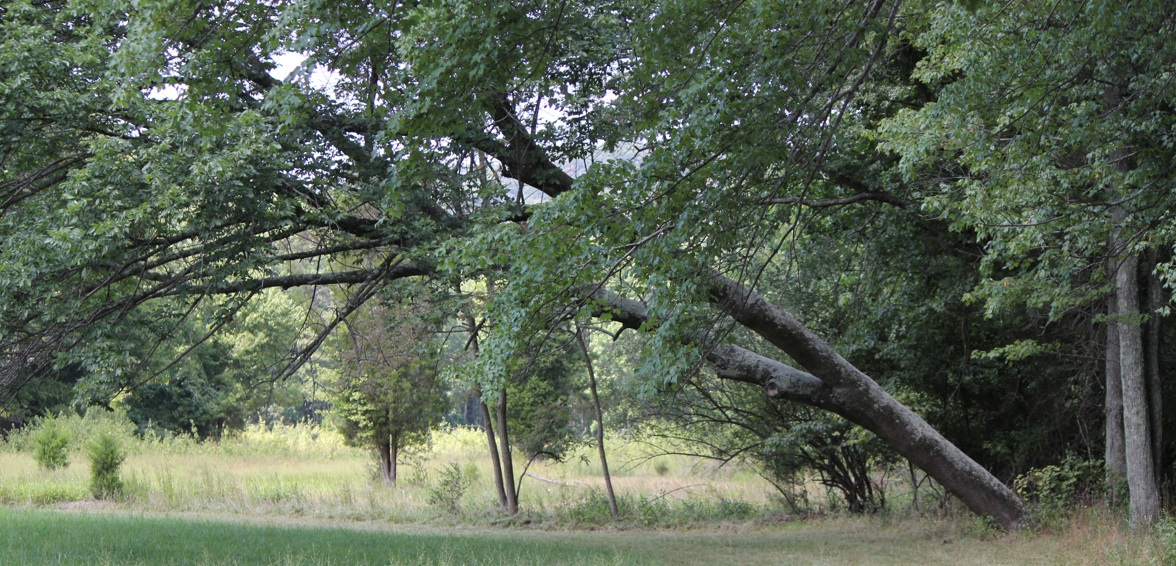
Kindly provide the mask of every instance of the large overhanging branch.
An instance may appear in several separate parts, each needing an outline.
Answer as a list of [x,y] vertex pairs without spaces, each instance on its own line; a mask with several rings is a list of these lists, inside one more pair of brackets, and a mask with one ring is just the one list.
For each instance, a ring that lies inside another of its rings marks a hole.
[[[714,369],[717,375],[724,379],[746,383],[762,387],[769,396],[786,399],[831,410],[827,397],[828,389],[820,379],[808,373],[736,345],[725,344],[712,347],[705,352],[705,359]],[[648,320],[644,303],[598,289],[591,298],[596,306],[593,314],[598,317],[607,316],[611,320],[619,323],[625,328],[637,330]]]
[[795,204],[813,208],[829,208],[870,201],[888,204],[901,208],[908,206],[907,202],[889,193],[875,192],[862,192],[846,197],[814,200],[802,197],[782,197],[766,198],[759,202],[764,205],[782,205]]
[[288,289],[296,287],[353,284],[365,284],[375,280],[389,281],[431,274],[428,270],[409,264],[402,264],[389,268],[354,270],[339,272],[314,273],[279,276],[228,282],[222,282],[203,285],[187,285],[177,287],[173,294],[227,294],[274,289]]

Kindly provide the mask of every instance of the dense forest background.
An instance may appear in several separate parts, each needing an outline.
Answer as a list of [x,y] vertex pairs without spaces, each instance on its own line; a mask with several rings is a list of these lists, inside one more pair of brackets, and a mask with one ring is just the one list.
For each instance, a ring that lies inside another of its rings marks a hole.
[[1028,521],[1025,497],[1006,486],[1050,466],[1079,478],[1081,496],[1125,501],[1133,524],[1157,522],[1173,468],[1170,370],[1176,357],[1171,316],[1176,100],[1176,13],[1167,2],[716,2],[676,1],[348,2],[19,0],[0,3],[0,395],[6,424],[93,406],[124,410],[142,432],[217,438],[251,423],[329,421],[378,453],[385,477],[395,482],[399,449],[419,442],[441,423],[485,428],[503,508],[517,512],[516,466],[538,458],[560,459],[576,443],[604,442],[602,431],[655,427],[705,457],[748,460],[785,493],[798,478],[817,475],[856,512],[883,507],[872,470],[908,464],[922,468],[972,510],[1010,528]]

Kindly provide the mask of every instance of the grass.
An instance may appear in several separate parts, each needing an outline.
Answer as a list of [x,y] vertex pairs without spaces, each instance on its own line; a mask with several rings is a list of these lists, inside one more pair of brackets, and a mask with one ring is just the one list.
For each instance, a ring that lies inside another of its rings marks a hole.
[[649,564],[654,562],[639,555],[628,555],[610,547],[587,544],[569,548],[565,541],[547,541],[531,537],[494,536],[483,534],[408,534],[321,527],[261,525],[222,521],[27,510],[0,509],[0,563],[7,564],[158,564],[187,565],[272,564],[575,564],[594,565]]
[[[103,414],[96,417],[64,417],[58,424],[76,440],[69,467],[46,472],[35,464],[28,430],[0,445],[0,505],[0,564],[361,564],[365,563],[456,564],[1030,564],[1176,564],[1176,522],[1168,521],[1154,532],[1132,533],[1124,525],[1122,513],[1095,506],[1050,522],[1046,531],[999,535],[955,506],[939,507],[931,493],[923,492],[923,510],[948,514],[931,517],[905,509],[902,474],[889,488],[897,511],[877,517],[847,517],[816,504],[814,516],[784,507],[762,479],[739,465],[720,467],[679,456],[647,458],[642,443],[618,437],[609,443],[621,511],[620,522],[610,519],[592,447],[563,464],[534,464],[522,488],[522,513],[509,518],[498,509],[481,431],[455,430],[437,433],[431,446],[411,458],[395,488],[374,478],[370,454],[343,445],[337,433],[312,426],[253,428],[217,443],[198,443],[186,437],[137,439],[124,421]],[[80,450],[90,434],[116,435],[130,454],[122,470],[128,493],[117,501],[93,502],[88,491],[88,466]],[[454,463],[471,485],[452,508],[429,503],[430,495],[442,488],[440,471]],[[813,487],[812,499],[819,502],[823,495]]]
[[[122,472],[128,489],[118,508],[128,511],[293,516],[360,521],[377,520],[401,523],[484,524],[503,520],[493,488],[489,460],[483,455],[485,439],[481,431],[460,429],[437,432],[431,445],[401,465],[401,482],[392,488],[375,479],[371,454],[344,445],[336,432],[309,425],[252,428],[216,443],[197,443],[186,437],[137,439],[128,423],[106,414],[58,417],[55,424],[75,439],[69,466],[53,471],[40,470],[32,456],[31,430],[22,431],[0,447],[0,502],[12,505],[44,505],[88,499],[88,465],[80,449],[95,431],[118,437],[129,454]],[[647,458],[643,444],[618,440],[613,442],[614,479],[627,523],[636,526],[682,526],[728,516],[741,520],[772,507],[770,486],[749,470],[735,466],[718,468],[683,457]],[[563,464],[534,463],[520,490],[523,516],[513,522],[542,523],[564,528],[610,521],[602,498],[603,486],[593,448],[587,447]],[[452,463],[462,468],[471,486],[458,505],[459,513],[427,502],[440,483],[440,471]]]
[[1032,533],[996,536],[972,530],[965,522],[842,517],[773,525],[715,528],[706,532],[662,530],[576,531],[398,526],[381,523],[347,523],[345,528],[334,522],[306,519],[177,517],[132,515],[102,511],[72,511],[0,508],[0,564],[553,564],[662,564],[666,565],[719,564],[761,565],[888,564],[1017,564],[1162,564],[1164,556],[1149,537],[1130,534],[1098,514],[1077,518],[1070,530],[1049,534]]

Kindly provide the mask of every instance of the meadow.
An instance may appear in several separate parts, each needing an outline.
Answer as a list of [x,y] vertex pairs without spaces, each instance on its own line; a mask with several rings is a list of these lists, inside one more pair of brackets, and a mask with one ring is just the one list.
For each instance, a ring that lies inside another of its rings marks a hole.
[[[900,476],[894,479],[891,512],[861,518],[841,513],[814,483],[804,514],[782,502],[768,482],[738,463],[722,466],[681,456],[649,456],[659,448],[639,438],[613,437],[610,450],[622,514],[617,521],[609,517],[592,448],[586,447],[562,464],[533,463],[522,486],[520,514],[511,518],[498,511],[480,430],[456,429],[437,432],[431,445],[411,454],[395,487],[377,480],[369,453],[346,445],[335,431],[311,425],[254,427],[216,442],[198,442],[185,436],[139,438],[117,414],[58,418],[57,423],[73,440],[69,466],[49,472],[38,467],[32,456],[31,429],[12,435],[0,448],[0,563],[7,564],[723,564],[1026,564],[1160,564],[1176,557],[1176,527],[1166,521],[1157,532],[1129,533],[1119,516],[1099,504],[1081,509],[1032,532],[1001,534],[950,504],[934,506],[934,492],[925,492],[923,508],[917,513],[904,498]],[[114,500],[95,501],[88,491],[89,469],[81,447],[101,432],[118,438],[128,454],[121,473],[128,489]]]

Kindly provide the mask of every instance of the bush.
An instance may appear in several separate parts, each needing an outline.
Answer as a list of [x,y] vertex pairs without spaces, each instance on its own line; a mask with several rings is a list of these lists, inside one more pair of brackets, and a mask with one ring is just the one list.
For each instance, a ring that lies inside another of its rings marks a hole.
[[112,436],[102,434],[90,446],[89,455],[91,466],[91,492],[96,499],[104,499],[118,497],[124,492],[125,487],[119,475],[120,468],[126,456],[119,444]]
[[441,470],[437,484],[429,489],[428,503],[455,515],[460,513],[461,501],[471,482],[459,464],[453,463]]
[[1032,469],[1014,480],[1013,487],[1022,498],[1032,506],[1040,523],[1047,528],[1064,527],[1070,510],[1074,505],[1089,501],[1101,493],[1104,483],[1103,464],[1101,460],[1085,460],[1069,454],[1060,464]]
[[33,437],[34,449],[34,458],[41,468],[48,470],[54,470],[68,466],[70,436],[52,421],[44,421]]

